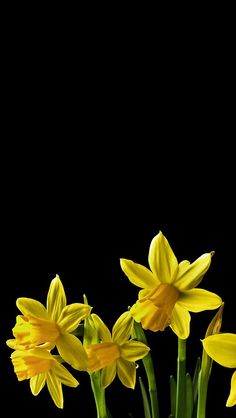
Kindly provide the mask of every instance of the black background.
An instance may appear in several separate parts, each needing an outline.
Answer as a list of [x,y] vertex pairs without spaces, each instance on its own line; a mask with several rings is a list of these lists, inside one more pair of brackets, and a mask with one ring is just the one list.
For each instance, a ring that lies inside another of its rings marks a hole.
[[[16,298],[23,296],[35,298],[45,303],[48,287],[52,278],[58,273],[63,281],[69,303],[80,301],[85,292],[94,311],[101,316],[110,328],[117,318],[136,298],[137,290],[128,280],[121,270],[119,264],[119,257],[125,257],[148,266],[147,260],[149,245],[152,238],[160,229],[166,235],[179,261],[186,258],[192,261],[205,252],[216,250],[212,264],[202,283],[202,287],[217,293],[226,301],[222,330],[226,332],[235,332],[235,324],[232,291],[234,276],[234,256],[230,241],[233,224],[230,211],[227,216],[219,212],[214,191],[202,204],[201,190],[197,191],[197,184],[193,185],[194,199],[189,200],[189,195],[183,192],[179,183],[179,200],[172,194],[173,202],[165,201],[165,194],[159,191],[155,201],[147,191],[148,185],[134,180],[132,188],[123,183],[123,192],[107,181],[99,190],[89,189],[89,200],[81,193],[79,199],[62,199],[58,193],[58,199],[52,199],[46,225],[33,223],[31,235],[27,221],[27,234],[22,242],[23,229],[13,222],[9,246],[13,260],[8,260],[6,278],[4,282],[4,300],[1,309],[2,326],[1,367],[1,386],[3,402],[14,411],[23,411],[26,417],[36,413],[41,414],[46,410],[51,417],[70,417],[76,409],[79,416],[96,416],[87,374],[73,372],[80,382],[80,387],[76,389],[64,388],[65,407],[63,411],[57,410],[45,388],[37,398],[31,395],[28,382],[17,382],[9,357],[11,350],[4,345],[4,340],[11,337],[11,329],[14,324],[17,311],[15,304]],[[169,328],[163,333],[147,333],[157,371],[161,410],[164,417],[169,414],[169,375],[176,372],[177,339]],[[208,417],[217,410],[222,417],[233,417],[233,408],[226,408],[225,403],[229,393],[230,381],[233,370],[223,368],[215,363],[209,387],[208,406]],[[118,379],[107,389],[107,402],[115,417],[128,417],[128,411],[136,417],[143,417],[139,386],[135,391],[124,389]],[[191,333],[188,343],[187,370],[192,374],[197,356],[201,355],[201,347],[200,338],[204,337],[205,332],[214,312],[209,311],[197,314],[192,314]],[[223,199],[227,208],[231,208],[231,201],[226,198],[230,196],[218,188],[216,197]],[[14,401],[9,404],[9,391]],[[47,273],[40,267],[47,264]],[[138,374],[144,375],[141,365]]]
[[[136,300],[137,290],[120,270],[119,259],[123,256],[146,266],[150,240],[161,230],[168,239],[179,261],[186,259],[192,261],[205,252],[216,251],[211,267],[202,283],[202,287],[217,293],[226,301],[222,331],[236,333],[233,300],[235,246],[234,159],[232,140],[235,136],[233,105],[234,87],[230,25],[213,17],[213,10],[207,15],[199,12],[199,20],[190,13],[187,19],[175,20],[175,11],[154,14],[137,8],[128,15],[122,13],[119,20],[111,13],[110,18],[97,21],[95,11],[71,25],[71,13],[66,22],[54,18],[38,27],[33,37],[34,20],[16,30],[8,30],[4,53],[3,100],[2,114],[4,138],[2,145],[1,185],[2,293],[1,313],[0,380],[2,408],[13,414],[24,414],[25,418],[34,416],[67,417],[95,417],[94,403],[87,374],[73,372],[80,382],[78,389],[64,388],[65,407],[63,411],[57,410],[45,388],[37,398],[31,395],[28,382],[17,382],[9,359],[11,351],[5,344],[11,333],[18,312],[15,303],[17,297],[26,296],[45,302],[50,282],[57,272],[62,279],[69,303],[80,301],[85,292],[94,311],[111,327],[119,315]],[[164,333],[147,333],[156,366],[162,416],[167,418],[169,411],[169,375],[176,372],[177,339],[168,328]],[[233,371],[214,364],[209,389],[207,416],[233,417],[236,408],[225,408]],[[117,378],[107,392],[107,400],[114,417],[143,417],[139,386],[134,391],[123,388]],[[187,370],[192,374],[196,357],[201,354],[201,341],[214,311],[192,314],[191,331],[188,346]],[[9,14],[10,28],[19,19]]]

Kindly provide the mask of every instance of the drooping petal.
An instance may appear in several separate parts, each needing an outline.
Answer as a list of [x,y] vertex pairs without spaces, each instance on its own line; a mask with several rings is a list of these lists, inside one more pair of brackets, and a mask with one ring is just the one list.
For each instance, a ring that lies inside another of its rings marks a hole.
[[136,381],[136,366],[134,362],[131,362],[126,360],[122,358],[121,358],[117,360],[117,373],[120,380],[124,386],[134,389]]
[[218,308],[222,303],[222,299],[216,294],[203,289],[198,288],[194,289],[193,289],[183,292],[182,291],[178,300],[178,304],[183,307],[192,312],[200,312],[205,310],[209,310]]
[[121,267],[124,272],[132,283],[137,286],[143,288],[148,288],[148,289],[152,288],[156,286],[160,283],[157,277],[155,277],[151,271],[147,268],[130,260],[125,259],[121,259],[120,262]]
[[235,405],[236,405],[236,372],[234,372],[231,379],[231,387],[230,394],[227,401],[226,405],[227,407],[231,407]]
[[143,343],[139,341],[130,340],[120,346],[121,356],[124,359],[129,361],[134,362],[145,357],[150,350],[148,346]]
[[57,322],[62,332],[71,332],[76,329],[80,322],[88,316],[92,308],[88,305],[87,305],[80,303],[73,303],[75,304],[66,305],[68,306],[64,307],[59,318]]
[[45,384],[46,380],[46,373],[41,373],[35,376],[30,379],[30,387],[31,391],[34,396],[37,396],[43,388]]
[[57,362],[56,362],[53,368],[53,371],[55,375],[61,382],[61,383],[70,387],[76,387],[80,384],[79,383],[65,367],[61,364]]
[[78,338],[71,334],[63,334],[58,340],[56,344],[58,349],[59,353],[64,360],[74,368],[78,370],[86,370],[87,366],[87,355],[80,340]]
[[117,320],[113,327],[112,332],[112,340],[118,344],[122,344],[124,341],[128,340],[131,334],[133,328],[133,324],[134,320],[129,311],[127,311],[122,314]]
[[236,334],[228,333],[224,333],[220,334],[215,334],[208,337],[202,340],[203,346],[208,355],[215,361],[223,366],[231,368],[236,368]]
[[111,334],[108,328],[99,316],[95,314],[91,314],[92,319],[94,323],[96,329],[98,333],[98,337],[104,342],[108,342],[112,341]]
[[173,251],[170,246],[168,241],[162,233],[161,231],[159,234],[154,237],[151,243],[149,251],[149,264],[152,271],[158,278],[160,282],[165,283],[171,284],[175,280],[178,269],[178,262]]
[[43,319],[50,319],[49,315],[46,309],[43,304],[36,300],[28,298],[18,298],[16,302],[16,304],[18,308],[26,317],[28,316],[32,316],[37,317]]
[[181,339],[187,339],[189,335],[190,331],[190,322],[191,318],[189,313],[186,309],[181,306],[177,302],[172,312],[170,326],[174,333]]
[[61,313],[63,308],[66,306],[66,297],[63,285],[58,275],[56,275],[56,276],[51,282],[48,293],[47,298],[47,310],[49,314],[51,319],[57,321]]
[[63,407],[64,400],[63,398],[62,387],[61,383],[54,374],[53,371],[49,371],[51,372],[48,372],[46,381],[49,392],[53,400],[57,407],[62,409]]
[[185,262],[180,269],[174,282],[174,286],[181,291],[189,290],[197,286],[201,281],[204,275],[210,267],[212,256],[211,252],[204,254],[192,263],[187,266],[187,263]]
[[101,375],[101,383],[103,388],[105,388],[109,386],[112,382],[114,379],[116,375],[116,361],[114,361],[114,362],[110,364],[102,370]]

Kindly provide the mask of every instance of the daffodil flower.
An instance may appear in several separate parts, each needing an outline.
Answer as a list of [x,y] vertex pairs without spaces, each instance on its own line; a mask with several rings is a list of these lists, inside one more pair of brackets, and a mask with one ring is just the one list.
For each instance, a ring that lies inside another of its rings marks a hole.
[[41,303],[36,300],[28,298],[18,298],[16,304],[23,315],[18,315],[15,326],[13,330],[14,339],[7,341],[7,345],[11,348],[15,349],[26,350],[38,347],[47,349],[51,349],[56,346],[61,357],[69,364],[76,369],[84,371],[87,367],[87,355],[80,340],[75,336],[71,334],[77,327],[81,321],[88,316],[91,310],[91,306],[80,303],[76,303],[67,305],[65,292],[61,281],[58,275],[51,281],[47,297],[47,309]]
[[114,325],[112,330],[112,334],[98,315],[94,314],[91,315],[93,321],[98,333],[99,338],[101,342],[97,344],[92,344],[86,348],[89,360],[89,370],[92,372],[97,371],[102,369],[101,376],[101,381],[104,388],[110,385],[117,374],[123,385],[129,388],[134,388],[136,380],[136,366],[135,361],[143,358],[149,352],[150,348],[141,342],[129,339],[130,337],[133,326],[133,319],[129,312],[124,312],[118,319]]
[[63,365],[59,363],[53,355],[52,356],[48,350],[36,349],[21,351],[17,350],[12,353],[11,358],[16,375],[19,381],[22,381],[26,379],[30,379],[30,385],[31,391],[36,397],[46,384],[50,394],[54,402],[58,408],[63,408],[63,399],[62,384],[72,387],[76,387],[80,384]]
[[[211,358],[218,363],[223,366],[230,368],[236,368],[236,334],[228,333],[220,333],[222,334],[217,334],[209,336],[202,340],[203,345],[204,349]],[[230,407],[236,405],[236,371],[232,374],[231,384],[231,388],[229,396],[227,401],[226,406]]]
[[136,321],[141,323],[143,328],[155,331],[163,330],[169,325],[180,339],[185,339],[189,336],[190,330],[190,316],[189,311],[194,312],[198,312],[210,309],[215,309],[221,305],[222,301],[218,295],[200,288],[195,289],[209,268],[211,261],[212,253],[208,253],[204,254],[192,263],[186,260],[179,263],[167,240],[164,235],[160,232],[151,242],[149,253],[149,260],[150,270],[144,266],[127,259],[121,259],[121,267],[131,282],[142,289],[139,293],[139,300],[132,307],[130,311]]

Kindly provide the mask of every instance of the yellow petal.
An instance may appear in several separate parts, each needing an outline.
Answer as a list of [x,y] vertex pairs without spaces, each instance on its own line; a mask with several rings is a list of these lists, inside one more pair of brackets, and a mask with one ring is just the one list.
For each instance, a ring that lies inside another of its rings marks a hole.
[[139,300],[144,298],[150,293],[150,289],[141,289],[138,293],[138,298]]
[[57,362],[55,362],[55,364],[53,368],[53,372],[56,377],[61,381],[61,383],[70,387],[76,387],[80,384],[79,383],[65,367],[61,364]]
[[114,379],[116,375],[116,363],[114,360],[114,362],[110,364],[102,370],[101,375],[101,383],[103,388],[105,388],[109,386],[112,382]]
[[181,291],[189,290],[197,286],[201,281],[204,275],[210,267],[212,255],[211,253],[205,253],[191,264],[187,265],[187,263],[185,260],[181,267],[174,282],[174,286]]
[[34,396],[37,396],[43,388],[45,384],[46,380],[46,373],[41,373],[35,376],[30,379],[30,387],[31,391]]
[[112,340],[118,344],[122,344],[123,342],[128,340],[131,334],[133,328],[133,324],[134,320],[129,311],[123,313],[117,320],[113,327],[112,332]]
[[49,315],[45,307],[41,303],[36,300],[28,298],[18,298],[16,302],[16,304],[18,308],[26,317],[28,316],[32,316],[37,317],[43,319],[50,319]]
[[197,288],[198,289],[193,289],[183,292],[182,291],[178,300],[178,304],[183,307],[192,312],[200,312],[205,310],[209,310],[218,308],[222,303],[222,299],[217,295],[216,294],[203,289]]
[[189,267],[190,263],[188,260],[184,260],[179,263],[178,273],[178,277],[182,276]]
[[120,262],[121,267],[123,271],[127,276],[129,278],[130,282],[139,287],[143,288],[147,288],[149,289],[155,287],[160,283],[158,279],[153,274],[150,270],[145,267],[130,260],[125,259],[121,259]]
[[59,276],[57,274],[56,276],[51,282],[48,293],[47,298],[47,310],[49,314],[51,319],[57,321],[60,315],[62,310],[66,305],[66,298],[65,291]]
[[231,407],[235,405],[236,405],[236,372],[234,372],[232,376],[231,383],[231,387],[230,394],[227,401],[226,405],[227,407]]
[[189,335],[190,331],[190,322],[191,318],[189,313],[186,309],[181,306],[177,302],[172,312],[170,326],[174,333],[181,339],[187,339]]
[[56,343],[57,348],[59,352],[59,353],[64,360],[74,368],[78,370],[86,370],[87,366],[87,355],[80,340],[76,337],[74,335],[68,334],[63,334],[58,340]]
[[112,342],[105,342],[103,343],[93,344],[87,347],[86,351],[88,355],[88,367],[89,371],[94,372],[95,372],[104,368],[115,361],[116,359],[120,357],[120,351],[119,347],[116,343]]
[[80,322],[88,316],[92,308],[88,305],[87,305],[80,303],[76,303],[68,305],[62,310],[62,311],[57,323],[58,323],[62,332],[71,332],[76,329]]
[[95,314],[92,314],[91,316],[94,323],[96,329],[98,333],[98,337],[104,342],[108,342],[112,341],[111,334],[109,330],[105,324],[99,316]]
[[141,322],[143,329],[147,330],[147,329],[155,332],[159,330],[160,330],[160,310],[151,301],[147,300],[144,300],[146,301],[140,303],[138,300],[132,307],[131,306],[130,312],[136,322]]
[[53,400],[57,407],[62,409],[63,407],[63,398],[62,387],[61,383],[57,378],[51,370],[47,375],[47,386],[50,394]]
[[165,283],[171,284],[175,280],[178,269],[178,263],[174,253],[170,246],[168,241],[161,232],[156,236],[154,237],[151,243],[149,253],[149,264],[152,271],[159,280],[160,282]]
[[136,381],[136,367],[135,363],[131,362],[128,361],[122,358],[121,358],[117,360],[117,373],[120,380],[124,386],[134,389]]
[[121,357],[129,361],[134,362],[145,357],[150,350],[148,346],[143,343],[138,341],[130,340],[120,346]]
[[206,338],[202,340],[203,346],[208,355],[215,361],[223,366],[231,368],[236,368],[236,334],[228,333],[224,333],[220,334],[215,334]]

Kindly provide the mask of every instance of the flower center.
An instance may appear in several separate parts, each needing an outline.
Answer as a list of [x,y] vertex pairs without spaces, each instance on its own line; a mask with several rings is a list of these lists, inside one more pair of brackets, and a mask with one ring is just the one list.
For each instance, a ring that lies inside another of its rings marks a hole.
[[29,316],[30,317],[20,316],[20,314],[17,318],[17,322],[13,330],[13,334],[17,341],[17,343],[24,347],[25,349],[29,349],[41,344],[49,342],[53,343],[57,340],[60,335],[59,327],[57,325],[55,321],[47,320]]
[[16,374],[19,381],[26,380],[24,379],[29,379],[41,373],[42,373],[46,372],[52,368],[53,364],[53,360],[48,359],[44,359],[39,357],[27,355],[28,356],[21,356],[19,353],[19,356],[12,358],[12,362],[14,367],[14,370]]
[[103,343],[97,344],[93,344],[86,348],[87,353],[88,355],[88,359],[89,365],[88,367],[90,371],[97,371],[107,366],[111,363],[118,359],[120,356],[120,351],[119,347],[116,343],[110,342],[105,342]]
[[179,292],[174,286],[167,284],[160,284],[155,288],[150,291],[148,295],[138,301],[142,302],[148,300],[152,302],[158,310],[155,316],[158,323],[157,328],[162,331],[170,324],[171,316],[175,304],[179,297]]

